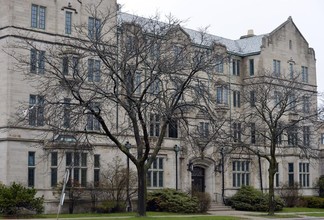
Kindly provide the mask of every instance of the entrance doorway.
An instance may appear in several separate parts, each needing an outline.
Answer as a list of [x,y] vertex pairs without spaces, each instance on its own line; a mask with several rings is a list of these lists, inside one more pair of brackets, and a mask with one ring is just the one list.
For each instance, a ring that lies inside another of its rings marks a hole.
[[193,167],[192,176],[192,191],[195,192],[205,192],[205,169],[201,167]]

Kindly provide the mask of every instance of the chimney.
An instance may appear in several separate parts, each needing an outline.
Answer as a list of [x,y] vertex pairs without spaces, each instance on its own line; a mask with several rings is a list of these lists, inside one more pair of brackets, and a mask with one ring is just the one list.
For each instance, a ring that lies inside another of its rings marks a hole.
[[254,33],[253,29],[249,29],[247,32],[247,35],[244,35],[239,38],[242,39],[255,36]]

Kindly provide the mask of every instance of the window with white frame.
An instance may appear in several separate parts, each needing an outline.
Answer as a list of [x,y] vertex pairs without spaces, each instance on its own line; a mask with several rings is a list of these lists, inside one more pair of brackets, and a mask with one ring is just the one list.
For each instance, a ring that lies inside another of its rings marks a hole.
[[72,12],[70,11],[66,11],[65,14],[65,34],[69,34],[67,35],[71,34],[72,30]]
[[234,160],[232,163],[232,186],[235,187],[240,187],[243,185],[249,185],[250,183],[250,161]]
[[276,76],[280,76],[281,72],[281,64],[279,63],[282,63],[278,60],[273,60],[273,74]]
[[31,7],[31,26],[32,28],[45,29],[46,15],[46,7],[34,4],[32,4]]
[[310,130],[310,126],[303,126],[303,145],[307,147],[310,146],[310,134],[311,136]]
[[234,59],[233,58],[232,65],[232,74],[238,76],[240,75],[240,62],[241,64],[240,60]]
[[150,136],[159,136],[160,134],[160,115],[158,114],[151,113],[150,116]]
[[215,69],[216,73],[223,73],[224,71],[224,62],[223,57],[219,56],[216,57]]
[[148,170],[147,177],[147,186],[150,187],[157,187],[155,188],[163,187],[164,185],[164,168],[163,170],[164,162],[164,158],[162,157],[157,157],[153,162],[151,165],[150,169]]
[[100,72],[101,61],[100,60],[92,59],[88,59],[88,81],[91,82],[100,82],[101,73]]
[[36,166],[35,159],[35,152],[29,151],[28,154],[28,187],[34,187],[35,185],[35,170]]
[[302,82],[308,83],[308,67],[302,66]]
[[44,98],[43,96],[35,95],[30,95],[29,100],[29,125],[34,126],[44,126]]
[[50,157],[51,155],[51,187],[56,187],[57,185],[58,175],[57,177],[58,169],[58,152],[51,152]]
[[101,20],[97,18],[91,17],[89,17],[88,20],[88,36],[90,40],[99,40],[101,33]]
[[216,103],[219,104],[223,104],[227,105],[228,103],[228,87],[224,85],[222,86],[218,86],[216,89]]
[[294,64],[293,63],[289,63],[289,67],[290,79],[294,79]]
[[87,183],[87,153],[81,152],[66,152],[66,168],[70,169],[70,178],[68,184],[70,187],[72,183],[75,187],[76,186],[86,187]]
[[37,50],[35,48],[31,48],[30,53],[30,71],[31,73],[40,74],[44,74],[45,70],[45,51]]
[[301,187],[309,187],[310,185],[310,178],[309,163],[299,163],[299,182]]
[[235,107],[239,108],[240,106],[240,91],[238,91],[234,90],[233,93],[233,107]]

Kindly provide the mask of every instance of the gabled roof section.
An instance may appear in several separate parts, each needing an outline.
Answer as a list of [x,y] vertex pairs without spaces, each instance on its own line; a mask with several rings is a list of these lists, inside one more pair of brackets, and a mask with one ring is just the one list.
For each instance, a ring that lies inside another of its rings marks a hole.
[[296,29],[305,42],[308,44],[307,40],[305,38],[299,30],[295,23],[294,23],[292,18],[290,15],[287,20],[283,23],[280,25],[270,33],[269,34],[270,37],[275,33],[285,26],[289,23],[292,23],[293,25]]

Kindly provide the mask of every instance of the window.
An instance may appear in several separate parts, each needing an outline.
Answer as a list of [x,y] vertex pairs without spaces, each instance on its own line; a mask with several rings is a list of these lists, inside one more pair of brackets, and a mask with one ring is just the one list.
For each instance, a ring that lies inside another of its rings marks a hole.
[[153,95],[158,95],[160,93],[161,89],[161,83],[159,79],[155,79],[150,86],[150,93]]
[[251,135],[250,133],[251,139],[251,144],[255,144],[256,142],[256,128],[255,123],[251,123],[250,125],[250,129]]
[[254,59],[250,59],[249,62],[249,72],[250,76],[254,76]]
[[40,74],[44,74],[45,70],[45,51],[35,50],[37,49],[32,48],[30,51],[30,71],[31,73]]
[[203,137],[208,137],[209,135],[209,123],[207,122],[199,122],[199,124],[198,131],[200,136]]
[[290,111],[296,111],[296,101],[295,94],[291,93],[293,94],[289,94],[288,97],[288,106]]
[[289,40],[289,48],[291,51],[292,47],[292,40]]
[[45,7],[33,4],[32,3],[31,10],[31,27],[34,28],[45,29],[45,23],[46,13],[46,9]]
[[34,187],[35,185],[35,152],[28,152],[28,187]]
[[299,163],[299,183],[301,187],[309,187],[310,185],[310,178],[309,163]]
[[255,91],[250,91],[250,105],[251,107],[255,107],[256,99]]
[[[99,122],[95,116],[91,113],[88,113],[87,118],[87,130],[94,131],[96,130],[100,130],[100,126]],[[98,103],[92,103],[90,107],[93,111],[97,112],[100,107]]]
[[288,163],[288,184],[289,186],[293,186],[294,184],[294,164],[292,163]]
[[235,75],[239,76],[240,74],[240,60],[233,59],[232,64],[232,74]]
[[99,186],[100,180],[100,156],[99,154],[95,154],[94,157],[94,186],[97,186],[95,187]]
[[294,64],[293,63],[289,63],[289,67],[290,79],[294,79]]
[[101,20],[96,18],[90,17],[88,19],[88,36],[90,40],[99,40],[101,33]]
[[218,73],[223,73],[224,71],[224,69],[223,60],[221,56],[217,56],[216,59],[215,71]]
[[72,71],[73,76],[77,76],[79,68],[79,57],[75,56],[71,57],[67,56],[64,56],[62,59],[62,74],[65,75],[69,75],[70,70],[70,66]]
[[216,88],[216,103],[219,104],[223,104],[227,105],[228,103],[228,90],[227,86],[220,86]]
[[66,11],[65,16],[65,34],[71,34],[72,28],[72,12],[68,11]]
[[241,123],[233,123],[233,134],[234,142],[241,141]]
[[308,147],[309,145],[310,147],[310,127],[308,126],[304,126],[303,129],[303,145]]
[[282,96],[280,92],[276,91],[274,91],[274,101],[275,107],[280,107],[282,103]]
[[93,82],[99,82],[100,80],[100,60],[90,59],[88,59],[88,81]]
[[179,46],[175,45],[173,45],[173,51],[175,64],[183,64],[184,60],[183,53],[183,48]]
[[147,174],[147,186],[150,187],[162,187],[164,186],[164,182],[163,173],[164,173],[163,169],[163,165],[164,159],[161,157],[157,157],[153,162]]
[[240,91],[235,91],[234,89],[233,94],[233,105],[234,107],[238,107],[239,109],[240,105]]
[[135,94],[140,95],[141,93],[141,86],[142,82],[141,77],[141,72],[137,72],[135,73],[135,77],[134,84]]
[[324,133],[322,133],[321,136],[321,144],[324,144]]
[[160,45],[157,43],[152,43],[151,45],[150,52],[150,56],[152,60],[158,60],[160,57]]
[[278,60],[273,60],[273,72],[275,76],[280,76],[281,72],[280,67],[280,61]]
[[160,134],[160,115],[158,114],[150,114],[150,136],[159,136]]
[[308,67],[302,66],[302,82],[308,83]]
[[282,128],[282,124],[280,122],[279,125],[278,124],[276,131],[275,129],[276,133],[276,144],[280,145],[281,143],[282,145],[282,130],[283,132]]
[[305,113],[309,113],[310,111],[310,98],[307,96],[303,96],[303,112]]
[[29,102],[29,125],[34,126],[43,126],[44,124],[44,97],[42,96],[34,95],[30,95]]
[[80,185],[78,186],[86,187],[87,181],[87,153],[81,153],[77,152],[71,153],[73,152],[67,152],[66,155],[66,167],[70,169],[70,178],[68,184],[70,187],[72,183],[76,186]]
[[70,105],[71,99],[67,98],[64,98],[63,109],[63,126],[66,128],[70,128]]
[[52,152],[51,155],[51,187],[55,187],[57,184],[57,174],[58,158],[58,153],[56,152]]
[[69,65],[68,61],[69,61],[68,57],[66,56],[64,56],[62,60],[62,71],[63,75],[68,75]]
[[298,135],[297,128],[298,127],[294,126],[290,128],[289,127],[288,134],[288,145],[291,146],[297,146],[298,140]]
[[178,138],[178,120],[176,119],[171,119],[169,123],[168,136],[174,138]]
[[243,185],[249,185],[250,183],[250,171],[249,167],[250,162],[248,161],[233,161],[232,164],[232,175],[233,173],[232,179],[233,183],[233,187],[240,187]]

